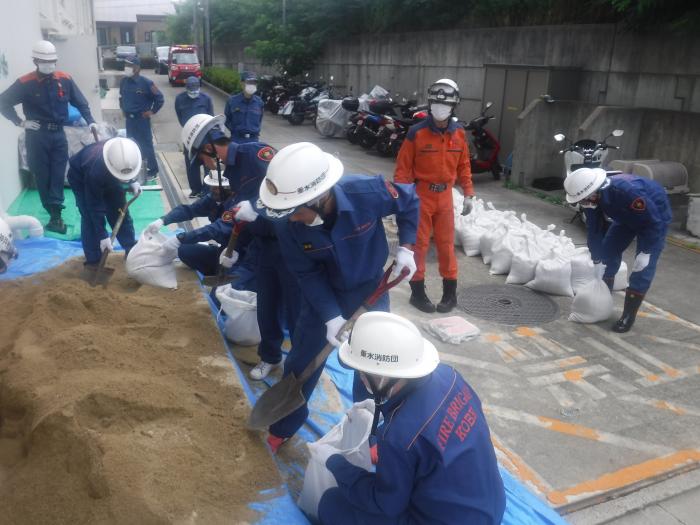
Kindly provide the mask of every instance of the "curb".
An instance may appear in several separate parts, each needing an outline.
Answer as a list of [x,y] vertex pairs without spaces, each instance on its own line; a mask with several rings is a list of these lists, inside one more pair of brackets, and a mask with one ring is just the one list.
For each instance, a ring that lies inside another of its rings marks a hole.
[[227,100],[231,95],[231,94],[216,86],[203,79],[200,79],[201,84],[216,92],[218,94],[226,98]]

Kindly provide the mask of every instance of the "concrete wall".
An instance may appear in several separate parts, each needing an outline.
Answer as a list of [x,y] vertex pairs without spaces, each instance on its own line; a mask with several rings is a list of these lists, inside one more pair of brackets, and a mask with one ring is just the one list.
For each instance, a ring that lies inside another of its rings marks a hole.
[[[25,0],[13,4],[11,15],[0,16],[0,93],[8,88],[18,77],[35,69],[30,54],[33,43],[41,38],[38,6],[36,0]],[[0,208],[6,209],[21,191],[18,162],[17,138],[21,130],[3,117],[0,117],[0,172]],[[18,113],[22,116],[21,107],[18,107]]]
[[254,71],[259,75],[270,74],[272,75],[280,73],[274,67],[268,66],[263,66],[259,60],[250,54],[245,52],[245,46],[238,43],[220,43],[213,45],[212,62],[214,66],[223,67],[229,67],[236,70],[245,71]]

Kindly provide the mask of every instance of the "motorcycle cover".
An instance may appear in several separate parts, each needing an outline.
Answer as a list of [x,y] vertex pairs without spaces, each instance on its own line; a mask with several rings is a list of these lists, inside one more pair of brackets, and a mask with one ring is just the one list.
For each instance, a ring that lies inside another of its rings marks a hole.
[[342,100],[325,99],[318,102],[316,125],[317,129],[321,135],[328,137],[340,136],[344,135],[347,125],[352,113],[342,108]]

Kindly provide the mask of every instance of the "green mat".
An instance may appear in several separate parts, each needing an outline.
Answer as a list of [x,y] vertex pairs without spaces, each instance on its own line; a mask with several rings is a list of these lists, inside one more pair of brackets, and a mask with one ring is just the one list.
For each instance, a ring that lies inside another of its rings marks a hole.
[[[137,238],[142,230],[150,223],[164,214],[164,208],[160,191],[144,191],[134,203],[130,206],[129,211],[134,223]],[[49,216],[41,204],[40,198],[37,190],[23,190],[21,194],[17,197],[8,209],[9,215],[30,215],[36,217],[44,225],[48,222]],[[45,236],[62,240],[80,240],[80,214],[75,203],[75,196],[69,188],[64,188],[65,197],[63,215],[63,219],[67,226],[67,233],[62,235],[53,232],[45,231]]]

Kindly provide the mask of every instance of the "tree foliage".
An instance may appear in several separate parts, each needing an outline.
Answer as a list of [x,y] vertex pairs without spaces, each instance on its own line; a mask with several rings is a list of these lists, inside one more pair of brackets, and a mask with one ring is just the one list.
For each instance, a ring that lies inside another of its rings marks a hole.
[[[282,23],[283,0],[210,0],[210,21],[213,44],[234,44],[245,46],[267,65],[274,65],[293,76],[310,68],[328,42],[353,35],[476,27],[491,27],[585,23],[618,23],[629,30],[642,31],[696,31],[700,21],[700,2],[685,0],[384,0],[286,0],[286,25]],[[177,5],[177,14],[168,19],[168,32],[172,41],[180,41],[192,35],[192,11],[194,3],[202,0],[187,0]]]

